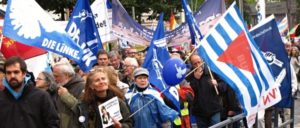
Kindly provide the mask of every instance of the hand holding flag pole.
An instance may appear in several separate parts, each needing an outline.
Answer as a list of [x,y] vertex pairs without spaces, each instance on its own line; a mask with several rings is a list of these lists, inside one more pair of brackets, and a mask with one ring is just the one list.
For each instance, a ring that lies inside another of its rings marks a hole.
[[[210,76],[212,81],[216,81],[215,80],[212,74],[211,70],[207,65],[209,72]],[[219,95],[218,88],[217,90],[217,85],[216,85],[213,83],[212,83],[215,89],[217,95]]]
[[[188,25],[189,27],[192,40],[192,42],[195,42],[196,46],[189,55],[184,62],[186,62],[190,56],[194,53],[196,49],[198,49],[199,46],[200,48],[200,41],[203,37],[200,31],[200,29],[196,22],[195,18],[193,17],[192,12],[189,6],[186,1],[187,0],[182,0],[183,9],[184,9],[187,20]],[[212,75],[210,68],[208,68],[210,75],[212,80],[215,80]],[[217,94],[218,95],[219,93],[216,87],[217,86],[214,86]]]
[[186,75],[187,78],[189,75],[190,75],[196,70],[201,67],[204,63],[203,61],[199,66],[195,68]]

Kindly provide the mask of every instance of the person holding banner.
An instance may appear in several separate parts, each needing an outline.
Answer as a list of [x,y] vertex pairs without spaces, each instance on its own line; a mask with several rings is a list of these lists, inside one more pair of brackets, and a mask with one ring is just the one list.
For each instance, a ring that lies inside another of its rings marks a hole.
[[134,80],[135,84],[133,86],[125,95],[127,101],[130,107],[134,121],[134,128],[161,128],[163,124],[169,121],[174,121],[178,116],[178,112],[168,107],[160,96],[160,93],[151,87],[148,80],[149,74],[148,70],[144,68],[138,68],[134,70]]
[[[76,116],[77,114],[76,118],[79,123],[80,127],[87,128],[102,128],[105,124],[109,123],[109,120],[112,120],[113,124],[114,125],[110,127],[117,128],[131,128],[133,123],[132,119],[129,117],[130,113],[129,109],[126,104],[124,100],[124,96],[122,92],[115,86],[110,85],[108,75],[108,67],[96,67],[88,74],[85,88],[81,103],[78,103],[76,108],[75,110]],[[101,105],[107,101],[115,97],[118,96],[119,108],[122,116],[122,120],[116,120],[111,114],[110,117],[111,119],[106,118],[105,116],[101,116],[100,112],[101,110],[103,115],[110,109],[106,107],[107,111],[105,112],[98,108]]]

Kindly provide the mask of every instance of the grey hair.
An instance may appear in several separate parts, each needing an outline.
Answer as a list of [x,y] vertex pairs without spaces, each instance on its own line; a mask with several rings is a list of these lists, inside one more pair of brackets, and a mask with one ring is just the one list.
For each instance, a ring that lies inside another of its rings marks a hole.
[[108,54],[108,56],[109,58],[117,56],[117,58],[121,59],[121,57],[117,51],[110,51]]
[[59,68],[61,73],[63,73],[67,74],[72,77],[76,75],[74,74],[76,74],[74,69],[71,64],[67,63],[58,63],[53,66]]
[[127,57],[124,59],[124,62],[129,62],[132,66],[139,67],[139,65],[136,59],[137,58]]
[[57,90],[58,87],[54,77],[52,74],[45,71],[42,71],[44,72],[40,72],[44,75],[45,79],[45,80],[48,85],[49,92],[50,90],[51,92]]

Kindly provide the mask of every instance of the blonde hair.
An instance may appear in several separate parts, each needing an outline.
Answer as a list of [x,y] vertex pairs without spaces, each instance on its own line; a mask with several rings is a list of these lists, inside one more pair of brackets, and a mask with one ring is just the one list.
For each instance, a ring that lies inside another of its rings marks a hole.
[[98,73],[104,73],[108,80],[108,90],[112,91],[113,93],[121,99],[125,99],[122,90],[117,87],[116,85],[112,85],[110,81],[109,74],[108,76],[109,72],[110,72],[108,67],[96,67],[98,68],[94,68],[89,74],[88,72],[85,88],[85,92],[82,98],[83,101],[89,103],[95,102],[97,97],[95,93],[91,88],[90,86],[92,85],[94,76]]

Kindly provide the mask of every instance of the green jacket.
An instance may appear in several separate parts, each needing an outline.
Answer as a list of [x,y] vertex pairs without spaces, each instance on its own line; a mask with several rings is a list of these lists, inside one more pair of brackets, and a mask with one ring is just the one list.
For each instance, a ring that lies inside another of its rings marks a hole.
[[69,93],[66,93],[58,97],[58,98],[56,101],[57,109],[60,120],[60,128],[74,128],[78,127],[78,125],[75,118],[76,118],[74,110],[79,101],[78,99],[79,99],[83,91],[84,87],[85,84],[83,79],[77,76],[74,76],[66,85],[65,83],[64,87],[67,88]]

